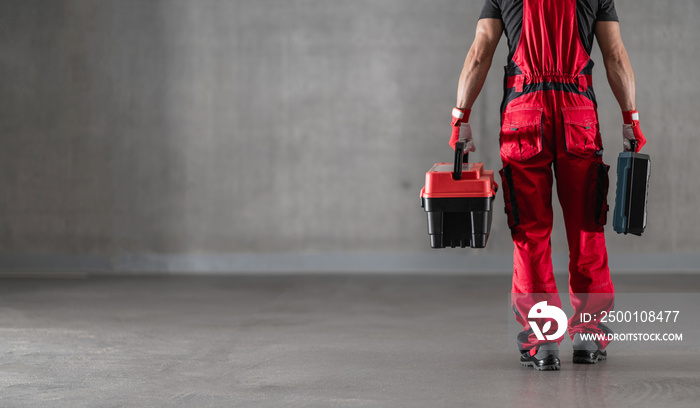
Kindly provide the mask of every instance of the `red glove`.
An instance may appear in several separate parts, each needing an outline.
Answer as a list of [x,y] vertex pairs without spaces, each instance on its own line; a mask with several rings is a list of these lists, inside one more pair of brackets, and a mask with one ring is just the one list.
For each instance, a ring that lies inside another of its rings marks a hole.
[[471,111],[470,109],[460,109],[455,107],[452,111],[452,132],[449,144],[454,150],[457,142],[465,142],[464,153],[476,151],[472,135],[471,128],[468,122]]
[[623,125],[623,151],[632,151],[631,144],[632,139],[637,141],[636,152],[639,152],[646,143],[646,139],[641,131],[639,123],[639,114],[637,110],[625,111],[622,112],[624,124]]

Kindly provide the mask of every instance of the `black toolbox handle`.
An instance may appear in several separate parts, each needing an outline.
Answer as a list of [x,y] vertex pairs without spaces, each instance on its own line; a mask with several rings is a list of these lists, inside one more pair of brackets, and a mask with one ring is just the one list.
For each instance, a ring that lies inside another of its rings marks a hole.
[[462,171],[463,163],[468,163],[468,151],[465,155],[464,151],[465,143],[463,142],[457,142],[455,146],[455,156],[454,161],[453,180],[460,180],[462,175]]
[[633,140],[630,140],[631,151],[632,153],[636,153],[637,149],[638,141],[635,139],[631,139]]

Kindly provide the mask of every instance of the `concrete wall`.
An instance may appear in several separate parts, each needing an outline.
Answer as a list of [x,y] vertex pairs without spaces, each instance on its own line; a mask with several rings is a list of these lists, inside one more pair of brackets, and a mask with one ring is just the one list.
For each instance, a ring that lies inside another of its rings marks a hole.
[[[458,76],[473,34],[482,1],[432,0],[355,0],[351,1],[273,0],[2,0],[0,12],[0,254],[95,254],[111,256],[133,253],[344,252],[348,251],[429,252],[425,218],[417,198],[425,172],[435,161],[449,161],[449,112],[454,103]],[[700,216],[696,209],[700,187],[700,146],[696,141],[700,124],[700,76],[692,74],[699,60],[700,4],[695,0],[654,1],[617,0],[623,33],[638,79],[638,106],[654,163],[648,231],[643,238],[618,236],[609,229],[609,248],[617,253],[690,252],[700,251]],[[489,77],[472,116],[479,151],[473,157],[498,170],[498,109],[506,51],[503,39]],[[609,90],[597,45],[593,58],[599,62],[595,77],[607,162],[614,165],[620,145],[620,112]],[[499,195],[488,252],[506,254],[512,251]],[[553,241],[555,253],[566,253],[562,219],[557,215]]]

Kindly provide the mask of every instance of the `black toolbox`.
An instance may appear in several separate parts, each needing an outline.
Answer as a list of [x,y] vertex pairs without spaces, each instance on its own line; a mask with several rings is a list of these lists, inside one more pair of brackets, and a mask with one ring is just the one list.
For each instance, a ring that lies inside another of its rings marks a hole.
[[622,234],[631,234],[641,236],[645,229],[647,222],[647,208],[648,186],[650,175],[650,156],[646,154],[636,153],[636,141],[632,141],[632,151],[619,153],[617,168],[617,180],[615,206],[613,217],[613,227],[616,232]]

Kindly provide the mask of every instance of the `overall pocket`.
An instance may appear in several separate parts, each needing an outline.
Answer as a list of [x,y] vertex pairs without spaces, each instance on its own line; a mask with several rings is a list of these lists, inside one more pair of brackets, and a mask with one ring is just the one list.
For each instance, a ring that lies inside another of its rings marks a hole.
[[503,113],[501,130],[500,135],[501,155],[508,160],[521,161],[529,159],[542,151],[542,117],[543,109],[534,107],[524,107],[507,110]]
[[609,176],[608,174],[610,167],[602,162],[597,164],[596,200],[595,201],[595,221],[601,225],[606,225],[607,221],[607,214],[609,210],[609,206],[607,201],[607,197],[609,188]]
[[584,158],[590,158],[596,155],[600,151],[602,151],[602,145],[600,140],[598,120],[594,107],[570,107],[562,109],[565,136],[566,150],[573,155]]
[[509,228],[513,229],[520,224],[518,204],[514,186],[511,167],[507,163],[499,172],[501,176],[503,188],[503,193],[505,204],[505,211]]

